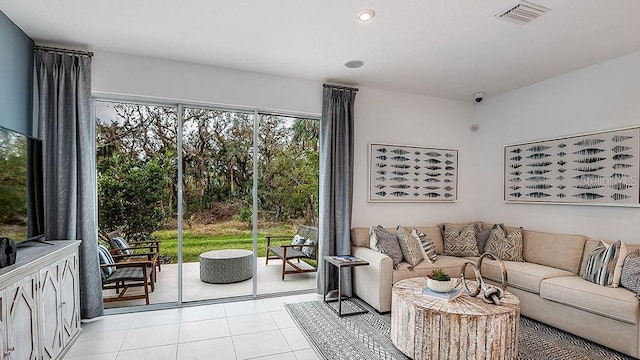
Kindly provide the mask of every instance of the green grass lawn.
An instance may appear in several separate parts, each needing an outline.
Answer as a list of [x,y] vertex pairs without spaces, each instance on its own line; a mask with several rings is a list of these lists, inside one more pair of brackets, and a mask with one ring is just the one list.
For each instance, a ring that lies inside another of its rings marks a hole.
[[[252,229],[247,227],[245,222],[229,221],[211,225],[194,225],[190,228],[185,226],[183,230],[183,262],[198,262],[200,254],[207,251],[223,249],[240,249],[253,250],[253,236]],[[282,235],[291,237],[278,243],[283,244],[289,244],[298,225],[283,223],[270,223],[259,226],[258,239],[258,257],[264,257],[266,253],[266,235],[275,236]],[[177,230],[160,230],[153,233],[161,239],[161,254],[170,256],[173,263],[177,263],[178,244],[177,239]]]

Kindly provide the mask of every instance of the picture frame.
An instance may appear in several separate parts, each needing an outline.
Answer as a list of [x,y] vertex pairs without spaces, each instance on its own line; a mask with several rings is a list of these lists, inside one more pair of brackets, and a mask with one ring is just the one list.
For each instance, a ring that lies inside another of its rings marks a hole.
[[454,149],[381,143],[369,143],[369,171],[368,202],[455,202],[458,198],[458,150]]
[[640,185],[638,181],[640,173],[640,127],[625,128],[505,145],[503,153],[504,159],[504,203],[532,203],[640,207]]

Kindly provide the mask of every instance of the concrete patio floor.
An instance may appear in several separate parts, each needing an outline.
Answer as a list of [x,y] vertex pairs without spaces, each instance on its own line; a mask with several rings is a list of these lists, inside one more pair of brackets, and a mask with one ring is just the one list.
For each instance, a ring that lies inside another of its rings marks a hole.
[[[227,298],[231,297],[251,295],[252,289],[252,279],[232,284],[211,284],[200,281],[199,262],[183,263],[183,302]],[[265,257],[257,258],[257,276],[258,280],[257,291],[259,295],[312,289],[316,288],[316,273],[286,274],[285,281],[281,281],[281,272],[282,262],[278,260],[270,260],[268,265],[265,264]],[[150,293],[150,304],[157,304],[177,302],[178,286],[178,264],[164,264],[161,271],[157,273],[157,281],[155,287],[155,291]],[[133,300],[105,303],[105,308],[114,308],[143,305],[146,301],[142,300]],[[127,294],[142,293],[141,287],[128,289]],[[115,296],[115,290],[103,291],[103,296]],[[312,268],[308,264],[301,262],[300,268]]]

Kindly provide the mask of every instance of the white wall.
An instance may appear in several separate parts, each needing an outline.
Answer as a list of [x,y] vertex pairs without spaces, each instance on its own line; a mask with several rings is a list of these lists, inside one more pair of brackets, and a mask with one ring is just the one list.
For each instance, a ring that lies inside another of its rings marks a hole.
[[[356,97],[355,116],[354,197],[353,226],[370,226],[377,223],[386,226],[435,224],[442,221],[468,221],[473,215],[472,133],[469,129],[473,113],[473,104],[403,93],[361,88]],[[218,68],[201,65],[103,52],[96,52],[92,66],[92,87],[95,94],[111,93],[132,96],[142,96],[240,106],[321,115],[322,83],[311,81]],[[371,141],[402,144],[454,148],[459,149],[460,166],[458,196],[460,200],[456,203],[367,203],[367,147]]]
[[[473,173],[472,169],[473,147],[473,137],[470,129],[474,106],[470,103],[402,93],[384,91],[364,88],[360,90],[356,98],[356,109],[354,169],[354,202],[352,226],[366,227],[379,224],[389,228],[401,224],[406,226],[417,225],[434,225],[443,221],[470,221],[473,214]],[[454,203],[367,203],[368,179],[367,175],[368,153],[369,142],[427,146],[459,149],[458,186],[458,201]]]
[[476,218],[544,231],[578,233],[597,238],[616,239],[640,244],[640,208],[529,204],[506,204],[502,202],[503,176],[503,146],[507,144],[640,125],[640,51],[632,54],[595,65],[498,96],[491,97],[475,108],[474,121],[480,128],[475,137],[475,152],[476,180],[474,203]]

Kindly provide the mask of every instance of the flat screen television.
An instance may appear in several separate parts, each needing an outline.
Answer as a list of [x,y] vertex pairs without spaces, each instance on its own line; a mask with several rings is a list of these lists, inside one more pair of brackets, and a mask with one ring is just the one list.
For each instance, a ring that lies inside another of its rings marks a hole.
[[35,240],[43,242],[45,233],[44,214],[43,171],[43,156],[42,141],[5,128],[0,127],[0,237],[7,237],[14,240],[19,246]]

